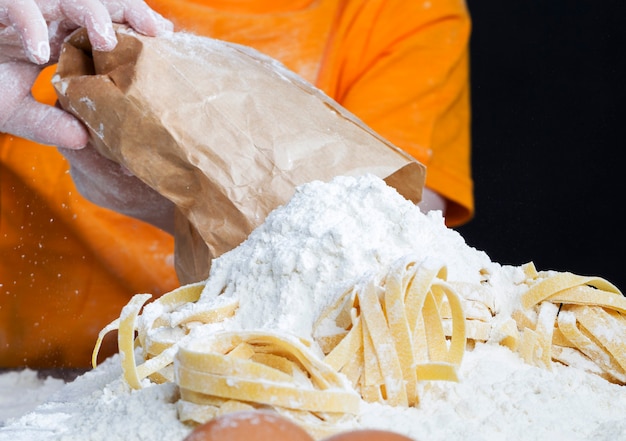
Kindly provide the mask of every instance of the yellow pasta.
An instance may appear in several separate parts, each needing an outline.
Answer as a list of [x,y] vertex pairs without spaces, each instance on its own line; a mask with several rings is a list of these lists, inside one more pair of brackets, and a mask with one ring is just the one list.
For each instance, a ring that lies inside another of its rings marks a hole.
[[120,316],[100,332],[92,358],[94,366],[104,335],[118,329],[118,343],[124,379],[133,388],[141,388],[144,381],[178,383],[180,394],[178,412],[181,420],[192,424],[201,423],[224,413],[243,409],[269,408],[297,422],[318,439],[336,432],[358,412],[361,400],[383,403],[394,406],[413,406],[419,403],[418,388],[420,381],[456,381],[468,341],[496,342],[518,352],[526,362],[551,370],[553,360],[572,364],[571,351],[595,363],[596,373],[621,385],[626,382],[626,300],[618,289],[604,279],[556,272],[538,272],[532,263],[520,267],[527,278],[519,287],[527,287],[510,317],[498,317],[493,291],[486,285],[447,281],[446,265],[405,256],[382,275],[368,277],[345,291],[317,318],[310,341],[281,331],[251,330],[205,332],[201,325],[221,322],[236,314],[239,304],[236,298],[217,296],[210,302],[199,302],[204,282],[183,286],[149,303],[150,294],[137,294],[123,309]]
[[[417,386],[419,380],[458,380],[457,373],[465,348],[467,325],[462,306],[483,297],[462,299],[445,280],[447,271],[444,265],[421,265],[406,257],[380,279],[373,277],[345,292],[319,318],[315,326],[316,344],[284,333],[275,333],[264,330],[215,332],[200,339],[191,337],[191,330],[204,323],[217,323],[235,314],[238,306],[236,299],[220,298],[213,302],[198,302],[205,284],[200,283],[183,286],[149,303],[150,295],[140,294],[133,297],[123,310],[121,316],[103,329],[94,350],[94,365],[103,337],[116,328],[124,378],[131,387],[140,389],[145,378],[155,382],[176,381],[180,389],[179,415],[182,420],[198,423],[230,410],[270,406],[278,412],[294,417],[313,432],[329,434],[345,418],[358,412],[360,400],[378,401],[397,406],[409,406],[418,403]],[[472,320],[486,320],[490,308],[473,307],[477,312]],[[321,335],[322,323],[333,324],[330,335]]]
[[547,273],[537,272],[532,264],[528,264],[525,268],[530,287],[521,297],[521,309],[516,310],[512,316],[517,324],[517,330],[508,325],[506,331],[501,325],[501,342],[519,352],[526,362],[550,369],[552,359],[570,365],[571,360],[561,348],[567,348],[577,351],[584,357],[596,364],[598,371],[603,377],[620,384],[626,384],[626,324],[626,320],[622,314],[626,313],[626,299],[616,287],[602,278],[581,276],[566,272],[562,273],[555,272]]
[[[181,388],[181,398],[186,399],[185,391],[192,391],[206,395],[222,398],[280,407],[318,412],[335,412],[357,414],[359,407],[359,396],[346,384],[344,379],[318,358],[311,350],[296,339],[267,332],[242,332],[224,332],[217,333],[206,339],[192,341],[179,347],[176,359],[175,368],[178,383]],[[256,352],[279,354],[294,365],[294,371],[301,370],[309,375],[297,377],[264,364],[260,361],[228,356],[233,346],[223,344],[229,340],[238,344],[240,339],[252,345]],[[306,382],[297,380],[305,378]]]
[[[343,373],[368,401],[379,401],[396,406],[409,406],[418,403],[417,380],[457,380],[457,369],[460,365],[465,350],[466,338],[466,323],[461,300],[452,287],[443,280],[447,274],[445,266],[427,266],[418,264],[409,258],[402,261],[388,272],[382,280],[370,279],[349,291],[325,312],[317,327],[327,326],[330,317],[337,317],[336,327],[345,326],[343,339],[327,353],[325,361],[339,372]],[[449,326],[444,329],[442,314],[444,301]],[[341,317],[351,316],[351,323],[341,322]],[[362,361],[362,369],[354,369]],[[349,314],[344,313],[346,308],[350,310]]]
[[[105,327],[100,333],[93,352],[92,362],[95,367],[98,352],[105,334],[118,329],[118,348],[121,356],[124,378],[130,386],[137,389],[141,387],[141,381],[149,376],[155,382],[172,381],[172,373],[168,369],[172,364],[176,352],[175,341],[160,340],[158,330],[163,328],[164,323],[173,322],[166,319],[168,313],[173,313],[180,307],[199,300],[203,286],[202,282],[183,286],[166,294],[155,300],[153,304],[161,308],[160,315],[144,315],[138,320],[139,312],[147,301],[152,297],[148,294],[136,294],[123,309],[120,318],[115,320]],[[236,307],[236,302],[229,302],[203,314],[193,310],[187,316],[205,323],[211,323],[232,315]],[[135,349],[136,345],[143,349],[144,362],[140,365],[136,365]],[[186,335],[186,330],[182,329],[182,335]],[[180,321],[188,324],[189,319]]]

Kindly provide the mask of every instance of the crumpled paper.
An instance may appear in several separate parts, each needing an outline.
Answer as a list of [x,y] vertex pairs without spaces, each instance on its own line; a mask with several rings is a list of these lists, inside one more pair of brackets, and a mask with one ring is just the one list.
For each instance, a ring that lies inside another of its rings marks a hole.
[[89,129],[91,142],[101,154],[123,165],[148,185],[173,202],[177,206],[175,241],[176,268],[181,284],[207,279],[212,260],[242,243],[252,230],[263,222],[268,213],[291,198],[297,186],[315,180],[327,181],[338,175],[374,174],[384,179],[406,198],[416,203],[420,200],[425,177],[425,167],[378,135],[336,102],[276,61],[248,47],[184,33],[174,33],[161,37],[146,37],[124,27],[117,27],[118,46],[108,53],[92,50],[85,29],[77,30],[64,44],[53,83],[61,106],[79,118]]

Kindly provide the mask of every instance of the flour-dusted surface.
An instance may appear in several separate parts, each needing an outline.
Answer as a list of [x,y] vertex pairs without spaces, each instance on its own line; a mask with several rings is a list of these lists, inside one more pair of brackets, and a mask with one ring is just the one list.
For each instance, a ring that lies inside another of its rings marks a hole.
[[[357,422],[364,427],[382,428],[401,432],[419,441],[524,441],[563,440],[614,441],[626,439],[626,420],[624,416],[626,394],[623,388],[575,368],[556,366],[553,372],[526,365],[506,348],[493,345],[479,345],[474,351],[468,353],[461,370],[461,381],[457,383],[440,382],[423,385],[419,408],[402,409],[376,404],[364,404]],[[175,394],[171,385],[155,385],[139,391],[130,391],[120,380],[119,360],[114,358],[53,395],[47,403],[19,419],[8,421],[5,427],[0,428],[0,441],[67,440],[111,441],[154,440],[181,441],[190,430],[177,419],[175,406],[172,402]]]
[[419,408],[400,410],[374,404],[366,405],[359,418],[363,424],[399,430],[418,440],[509,441],[530,441],[559,440],[576,441],[589,440],[626,440],[626,421],[622,407],[626,402],[626,392],[622,386],[612,384],[596,376],[577,369],[554,364],[553,372],[524,364],[520,358],[502,346],[480,344],[465,356],[461,370],[461,379],[459,383],[438,382],[424,385]]
[[[518,302],[518,285],[524,277],[520,269],[491,262],[486,254],[467,246],[461,236],[445,227],[439,214],[424,215],[377,178],[340,178],[329,184],[313,183],[300,188],[289,204],[277,210],[239,247],[216,261],[208,284],[198,304],[216,302],[219,298],[236,297],[241,305],[234,317],[219,325],[231,329],[276,328],[306,336],[317,314],[349,285],[366,273],[377,271],[407,253],[422,259],[435,259],[448,265],[448,280],[482,284],[494,294],[497,313],[506,318]],[[626,394],[624,389],[584,370],[553,363],[551,371],[525,364],[518,355],[499,345],[481,343],[468,350],[461,366],[459,382],[426,382],[420,384],[420,405],[413,408],[399,408],[364,402],[353,426],[395,430],[422,441],[453,440],[615,440],[626,439]],[[0,417],[6,423],[0,430],[0,441],[45,440],[182,440],[191,429],[178,420],[176,410],[177,390],[174,384],[153,385],[132,392],[121,378],[119,357],[114,357],[56,392],[44,403],[19,418]],[[18,397],[20,388],[12,388],[10,393]],[[1,385],[8,374],[0,376]]]
[[0,428],[0,440],[8,440],[41,441],[48,440],[71,441],[75,440],[112,441],[146,440],[150,439],[177,440],[182,439],[189,429],[178,421],[173,403],[178,395],[173,384],[158,385],[139,391],[133,391],[122,381],[118,356],[108,360],[96,369],[85,374],[51,395],[48,400],[34,411],[25,415],[17,421],[9,419],[4,427]]
[[20,371],[6,371],[0,375],[0,428],[7,419],[20,416],[31,411],[38,405],[45,401],[51,395],[64,386],[64,381],[50,377],[46,378],[40,378],[35,370],[25,369]]

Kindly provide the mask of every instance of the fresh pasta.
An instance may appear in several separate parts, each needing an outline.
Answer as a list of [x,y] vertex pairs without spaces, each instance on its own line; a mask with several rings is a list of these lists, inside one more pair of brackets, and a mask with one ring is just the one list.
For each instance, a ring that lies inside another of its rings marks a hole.
[[[162,382],[173,381],[180,387],[179,417],[184,421],[202,423],[224,412],[261,407],[269,407],[296,420],[313,434],[321,436],[333,433],[345,421],[358,413],[360,400],[375,401],[397,406],[410,406],[418,403],[417,382],[431,380],[458,380],[457,370],[463,357],[466,340],[466,321],[461,298],[446,280],[446,266],[421,264],[407,257],[381,277],[368,277],[347,291],[319,316],[311,341],[282,332],[264,330],[218,331],[196,339],[194,329],[205,324],[217,323],[235,314],[238,305],[236,300],[198,302],[204,283],[183,286],[147,304],[150,294],[137,294],[123,309],[120,317],[101,331],[93,356],[94,365],[101,342],[108,332],[117,329],[124,379],[133,388],[141,388],[144,381]],[[323,333],[329,323],[336,334]]]
[[510,321],[499,328],[500,342],[518,352],[527,363],[550,369],[553,360],[569,365],[574,365],[588,370],[589,362],[593,363],[597,368],[594,372],[613,382],[626,385],[626,319],[623,314],[626,313],[626,299],[616,287],[604,279],[597,277],[585,277],[566,272],[537,272],[533,264],[529,263],[524,267],[527,277],[528,290],[521,296],[520,306],[511,316],[517,326],[512,326]]
[[[328,341],[339,341],[334,347],[322,346],[327,353],[325,361],[336,370],[344,374],[367,401],[382,402],[397,406],[408,406],[418,404],[417,382],[421,380],[458,380],[457,371],[464,353],[466,341],[466,323],[460,297],[446,281],[446,266],[419,264],[410,258],[402,260],[386,274],[382,281],[371,278],[347,291],[321,317],[316,328],[319,334],[329,320],[334,321],[332,329],[337,329],[341,335],[341,339],[322,336]],[[446,335],[443,323],[442,311],[448,312],[447,317],[451,324]]]
[[358,414],[361,400],[396,406],[416,406],[419,402],[419,382],[440,380],[459,381],[459,370],[469,342],[495,342],[514,350],[528,363],[550,370],[554,361],[580,366],[587,369],[591,360],[596,367],[594,372],[613,382],[626,384],[626,300],[619,290],[604,279],[557,272],[538,272],[532,263],[520,267],[525,277],[517,308],[508,317],[499,317],[495,293],[487,285],[447,281],[447,265],[430,260],[421,261],[409,255],[401,259],[381,274],[369,274],[341,294],[317,317],[310,340],[286,332],[266,329],[198,331],[205,325],[218,324],[236,314],[239,304],[236,298],[217,295],[211,301],[199,302],[205,283],[199,283],[183,286],[151,302],[149,294],[138,294],[123,308],[120,317],[101,330],[93,355],[94,367],[102,340],[107,333],[118,329],[118,344],[124,378],[132,388],[142,388],[145,382],[175,382],[180,389],[179,419],[193,424],[205,422],[223,413],[258,408],[269,408],[296,421],[318,439],[337,431]]
[[179,416],[183,421],[204,422],[226,411],[241,410],[248,408],[270,407],[282,414],[296,419],[311,432],[322,436],[333,432],[332,427],[337,426],[345,415],[356,415],[359,410],[360,397],[347,383],[345,379],[323,362],[307,343],[294,337],[270,332],[244,331],[240,332],[218,332],[207,339],[190,341],[180,346],[174,364],[181,397],[179,408]]

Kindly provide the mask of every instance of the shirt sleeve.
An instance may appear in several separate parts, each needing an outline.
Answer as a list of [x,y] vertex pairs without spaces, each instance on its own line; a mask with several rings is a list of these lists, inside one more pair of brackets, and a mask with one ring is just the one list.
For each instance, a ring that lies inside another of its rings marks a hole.
[[320,73],[318,84],[330,95],[381,135],[427,166],[426,186],[445,197],[448,202],[446,221],[449,226],[456,226],[466,222],[472,217],[474,209],[470,148],[469,46],[471,22],[465,3],[461,0],[433,0],[408,2],[400,0],[371,0],[367,1],[348,1],[337,20]]

